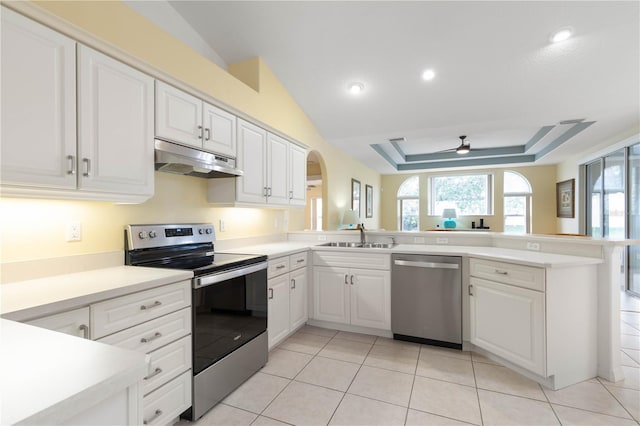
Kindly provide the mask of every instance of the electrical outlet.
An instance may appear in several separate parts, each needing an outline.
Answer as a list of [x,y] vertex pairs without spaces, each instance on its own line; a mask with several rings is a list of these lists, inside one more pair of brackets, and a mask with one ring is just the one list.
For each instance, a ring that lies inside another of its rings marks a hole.
[[424,244],[425,242],[425,238],[423,237],[414,237],[414,243],[419,244]]
[[436,243],[439,244],[448,244],[448,238],[436,238]]
[[66,241],[70,242],[75,241],[81,241],[81,223],[78,221],[72,221],[67,223],[66,234]]
[[220,219],[219,222],[219,231],[221,232],[225,232],[226,230],[225,221],[222,219]]
[[318,237],[318,241],[326,241],[327,237],[324,235],[319,235]]
[[538,243],[531,242],[527,242],[527,249],[532,250],[539,251],[540,249],[540,244]]

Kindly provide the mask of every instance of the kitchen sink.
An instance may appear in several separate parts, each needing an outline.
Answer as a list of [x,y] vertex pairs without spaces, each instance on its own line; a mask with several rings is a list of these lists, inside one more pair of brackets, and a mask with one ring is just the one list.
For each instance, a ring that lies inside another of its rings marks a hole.
[[364,243],[364,244],[357,242],[329,242],[327,243],[321,244],[321,246],[334,247],[362,248],[380,248],[387,249],[392,248],[396,245],[393,243]]

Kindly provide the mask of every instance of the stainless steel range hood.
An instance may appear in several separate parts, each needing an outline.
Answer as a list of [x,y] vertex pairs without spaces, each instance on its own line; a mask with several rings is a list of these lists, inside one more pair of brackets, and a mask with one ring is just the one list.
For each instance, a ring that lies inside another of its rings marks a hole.
[[235,158],[228,157],[165,141],[156,138],[155,143],[155,169],[159,171],[205,178],[214,178],[242,176],[243,171],[236,169],[236,162]]

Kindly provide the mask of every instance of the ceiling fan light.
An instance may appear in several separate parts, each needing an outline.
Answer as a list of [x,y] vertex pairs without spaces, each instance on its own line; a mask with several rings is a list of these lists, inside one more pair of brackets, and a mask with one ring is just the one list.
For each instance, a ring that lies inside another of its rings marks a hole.
[[573,31],[569,28],[563,28],[552,35],[551,40],[554,43],[556,43],[564,41],[571,37]]
[[456,150],[456,153],[462,155],[462,154],[466,154],[470,152],[470,145],[461,144]]
[[351,94],[356,95],[361,93],[364,89],[364,84],[359,82],[353,82],[348,86],[348,90]]
[[428,69],[423,72],[422,77],[425,81],[429,81],[435,78],[435,71],[432,69]]

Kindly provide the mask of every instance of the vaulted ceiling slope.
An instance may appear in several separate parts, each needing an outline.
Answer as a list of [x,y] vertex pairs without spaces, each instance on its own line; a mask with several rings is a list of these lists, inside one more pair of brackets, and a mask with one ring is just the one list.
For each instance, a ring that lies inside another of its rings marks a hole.
[[[553,164],[621,135],[640,130],[640,3],[636,1],[577,1],[527,2],[441,1],[387,2],[317,1],[283,2],[275,1],[172,1],[168,3],[227,65],[260,55],[329,142],[384,174],[413,170],[499,164]],[[472,151],[464,156],[447,151],[460,145],[459,135],[466,135]],[[552,34],[562,28],[572,29],[572,36],[563,42],[551,43]],[[362,83],[363,89],[357,96],[348,91],[349,83]],[[436,76],[427,82],[421,75],[429,68]]]

